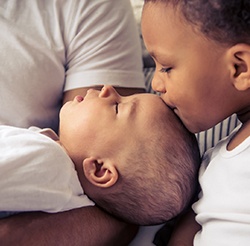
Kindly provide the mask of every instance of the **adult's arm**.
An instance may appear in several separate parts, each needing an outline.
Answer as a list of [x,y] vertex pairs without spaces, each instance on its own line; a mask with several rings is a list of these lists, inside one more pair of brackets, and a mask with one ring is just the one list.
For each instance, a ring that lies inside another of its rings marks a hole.
[[187,213],[182,216],[178,222],[172,234],[169,243],[168,241],[168,246],[193,246],[193,240],[195,235],[201,228],[199,224],[195,221],[195,213],[190,209]]
[[44,245],[57,246],[57,245],[64,246],[73,245],[78,246],[97,246],[127,245],[133,238],[137,232],[137,227],[135,226],[124,223],[110,216],[94,206],[95,207],[86,207],[56,214],[38,213],[24,213],[0,220],[0,239],[1,245],[10,246],[17,245],[22,246],[33,245],[40,246]]

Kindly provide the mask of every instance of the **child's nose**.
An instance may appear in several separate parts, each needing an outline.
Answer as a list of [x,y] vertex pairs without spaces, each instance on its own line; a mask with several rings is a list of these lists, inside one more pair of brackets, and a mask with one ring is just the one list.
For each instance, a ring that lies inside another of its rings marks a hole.
[[106,85],[101,89],[101,93],[100,91],[99,97],[107,97],[114,96],[118,96],[118,94],[112,86]]
[[155,73],[151,83],[152,85],[153,90],[157,92],[164,93],[166,93],[166,89],[165,84],[162,78],[160,78],[162,77],[158,75],[156,71]]

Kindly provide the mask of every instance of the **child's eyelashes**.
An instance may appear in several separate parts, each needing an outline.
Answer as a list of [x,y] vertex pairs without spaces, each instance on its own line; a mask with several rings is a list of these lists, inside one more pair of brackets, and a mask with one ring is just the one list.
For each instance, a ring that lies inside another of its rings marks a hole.
[[172,67],[166,67],[168,68],[162,67],[159,71],[159,72],[164,73],[169,73],[172,69]]

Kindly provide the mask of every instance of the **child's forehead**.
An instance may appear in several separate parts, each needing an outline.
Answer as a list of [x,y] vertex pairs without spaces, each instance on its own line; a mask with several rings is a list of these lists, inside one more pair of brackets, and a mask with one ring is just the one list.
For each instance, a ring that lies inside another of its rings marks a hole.
[[[174,30],[182,29],[185,27],[189,26],[189,28],[194,26],[189,21],[188,23],[180,9],[175,8],[171,5],[166,6],[166,5],[161,3],[149,3],[145,5],[142,13],[141,25],[142,31],[143,36],[147,34],[149,32],[156,32],[156,31],[161,29],[162,30],[160,31],[164,33],[159,33],[154,37],[150,37],[156,39],[162,37],[160,36],[165,34],[164,30],[166,30],[166,26],[167,24],[167,28],[171,28],[174,32]],[[171,35],[171,30],[168,30],[168,35]]]
[[[159,0],[161,1],[150,1],[145,4],[144,5],[142,13],[142,27],[145,22],[148,23],[153,22],[157,28],[157,24],[156,22],[160,23],[160,22],[164,23],[167,22],[167,23],[172,25],[176,28],[178,28],[178,24],[191,26],[194,28],[199,30],[200,24],[201,24],[201,20],[197,20],[198,16],[195,21],[192,17],[192,12],[189,16],[189,18],[187,18],[187,12],[185,9],[185,4],[181,1],[163,1]],[[196,17],[195,13],[194,14]]]

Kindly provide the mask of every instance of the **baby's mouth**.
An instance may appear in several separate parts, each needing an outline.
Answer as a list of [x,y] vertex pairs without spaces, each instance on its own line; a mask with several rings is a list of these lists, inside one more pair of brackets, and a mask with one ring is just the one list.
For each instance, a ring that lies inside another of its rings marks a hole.
[[84,100],[84,97],[80,95],[78,95],[74,98],[79,102],[80,102]]

